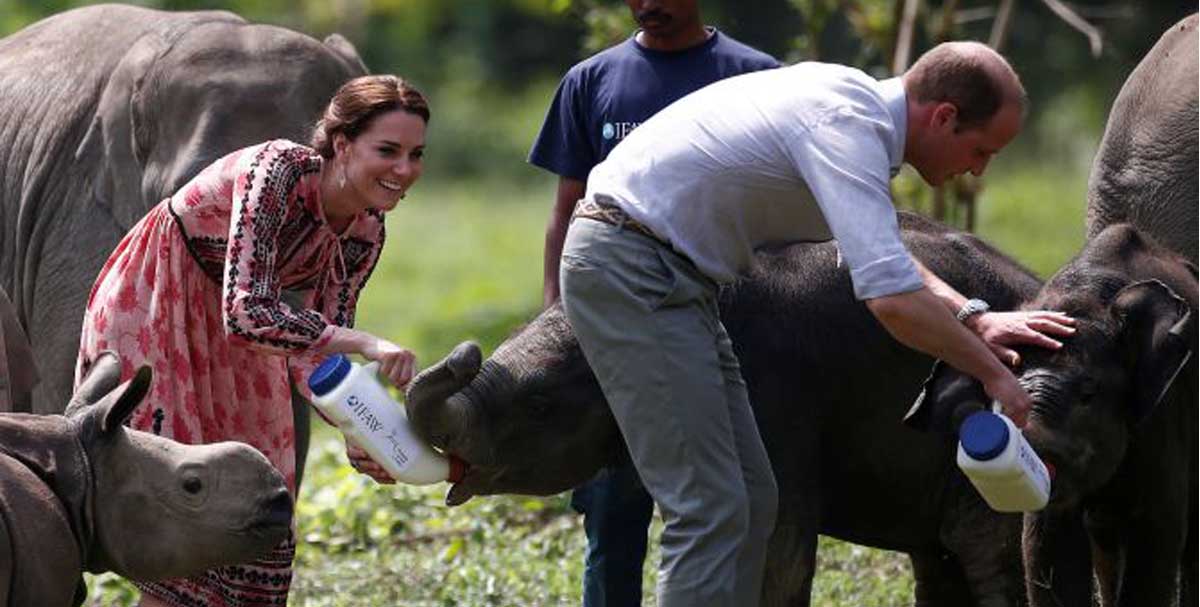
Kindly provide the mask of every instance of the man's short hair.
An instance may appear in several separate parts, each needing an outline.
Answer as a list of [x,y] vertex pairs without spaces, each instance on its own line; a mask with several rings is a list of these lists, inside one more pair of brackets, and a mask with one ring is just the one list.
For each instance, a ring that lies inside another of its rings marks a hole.
[[980,43],[958,42],[940,44],[924,54],[911,66],[905,76],[908,92],[920,102],[950,102],[958,109],[958,131],[983,127],[999,110],[1006,100],[1017,102],[1023,114],[1026,104],[1025,92],[1018,77],[1002,56]]

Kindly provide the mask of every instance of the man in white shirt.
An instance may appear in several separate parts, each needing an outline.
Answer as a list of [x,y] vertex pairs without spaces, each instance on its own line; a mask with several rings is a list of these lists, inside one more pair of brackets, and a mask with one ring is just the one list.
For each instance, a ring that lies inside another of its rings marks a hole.
[[887,182],[904,161],[934,185],[963,172],[982,173],[990,159],[1019,132],[1026,98],[1018,77],[1002,57],[978,43],[947,43],[928,52],[902,77],[879,82],[850,67],[811,63],[733,77],[708,86],[668,106],[633,132],[591,173],[564,248],[560,273],[564,308],[622,432],[639,475],[665,518],[658,595],[662,606],[757,605],[767,541],[774,525],[777,490],[729,340],[718,318],[716,288],[749,270],[755,248],[770,242],[837,239],[857,296],[896,339],[973,375],[1021,426],[1031,401],[1003,362],[1017,363],[1011,344],[1024,343],[1061,347],[1051,336],[1071,334],[1072,318],[1052,312],[988,313],[984,302],[965,298],[914,261],[902,244]]

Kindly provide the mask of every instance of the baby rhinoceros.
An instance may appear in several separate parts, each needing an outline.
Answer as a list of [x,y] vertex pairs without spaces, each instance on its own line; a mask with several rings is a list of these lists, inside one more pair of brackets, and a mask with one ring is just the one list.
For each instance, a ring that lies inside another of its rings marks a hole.
[[293,504],[282,477],[262,454],[247,445],[229,442],[206,445],[185,445],[122,425],[147,393],[152,372],[143,366],[128,383],[118,386],[121,365],[116,356],[108,353],[98,358],[63,415],[0,414],[0,607],[56,607],[80,604],[86,595],[81,573],[112,571],[131,579],[150,580],[191,575],[212,567],[250,560],[284,540],[290,528]]

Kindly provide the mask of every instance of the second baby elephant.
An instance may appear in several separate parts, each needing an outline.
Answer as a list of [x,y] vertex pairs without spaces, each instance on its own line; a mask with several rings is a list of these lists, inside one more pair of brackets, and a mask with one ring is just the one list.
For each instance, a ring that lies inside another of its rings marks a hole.
[[247,445],[229,442],[198,446],[185,445],[122,426],[149,388],[151,369],[143,367],[131,381],[119,386],[120,362],[110,352],[99,358],[69,405],[66,416],[0,413],[0,607],[63,607],[80,604],[86,595],[81,573],[112,571],[137,581],[189,576],[213,567],[245,562],[267,551],[286,537],[292,521],[292,502],[283,478],[262,454]]
[[[1127,224],[1113,225],[1096,235],[1077,258],[1053,276],[1029,306],[1063,311],[1077,319],[1077,331],[1058,352],[1019,348],[1023,361],[1017,376],[1034,401],[1024,433],[1033,447],[1056,471],[1048,508],[1026,516],[1024,545],[1030,598],[1034,607],[1090,606],[1094,575],[1104,607],[1165,607],[1197,605],[1197,362],[1197,278],[1195,265],[1150,240]],[[928,419],[961,418],[965,408],[977,407],[983,396],[977,383],[945,367],[932,378],[922,403]]]
[[[733,341],[779,488],[779,518],[768,552],[764,605],[808,605],[819,533],[912,555],[918,604],[924,607],[1011,606],[1024,604],[1019,548],[1020,517],[992,512],[956,468],[954,439],[908,429],[901,422],[934,361],[894,341],[861,303],[854,300],[849,275],[834,243],[798,244],[760,253],[754,275],[721,294],[722,319]],[[446,502],[457,505],[476,495],[507,493],[550,494],[581,484],[603,466],[627,457],[617,426],[560,307],[550,308],[484,360],[474,344],[461,345],[440,363],[424,371],[411,385],[407,400],[409,416],[417,430],[433,444],[470,462],[466,477],[450,489]],[[900,214],[905,244],[924,264],[967,296],[985,298],[998,309],[1010,308],[1037,292],[1039,281],[1015,263],[976,238],[914,215]]]

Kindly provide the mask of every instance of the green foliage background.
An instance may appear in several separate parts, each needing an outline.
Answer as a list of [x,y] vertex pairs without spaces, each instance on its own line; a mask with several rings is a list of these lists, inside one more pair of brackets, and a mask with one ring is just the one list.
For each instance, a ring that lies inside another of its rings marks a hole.
[[[321,36],[336,31],[348,36],[374,71],[399,73],[417,83],[431,98],[434,114],[429,137],[426,176],[388,221],[389,243],[359,309],[359,326],[411,347],[427,366],[462,340],[475,339],[489,351],[536,312],[540,303],[542,233],[554,191],[554,179],[523,162],[559,77],[573,62],[630,34],[632,26],[623,3],[592,0],[163,0],[139,3],[163,9],[221,9]],[[441,505],[443,488],[381,487],[347,467],[340,435],[316,421],[308,474],[296,511],[300,543],[291,603],[306,606],[409,605],[417,606],[578,605],[584,541],[579,521],[564,496],[478,498],[454,510]],[[1125,75],[1166,26],[1196,7],[1190,2],[1079,1],[1073,4],[1103,29],[1110,44],[1100,59],[1089,57],[1083,37],[1048,15],[1040,1],[1021,2],[1007,52],[1025,80],[1034,104],[1026,132],[992,164],[980,196],[977,232],[1045,277],[1072,256],[1082,242],[1085,181],[1109,105]],[[702,0],[708,22],[787,61],[816,58],[851,63],[882,76],[893,41],[896,3],[880,0],[760,0]],[[813,605],[837,607],[909,605],[913,600],[908,564],[901,556],[822,538]],[[74,0],[0,0],[0,33],[11,32],[43,16],[84,4]],[[133,605],[138,593],[113,575],[91,578],[89,605]],[[931,44],[947,3],[926,2],[920,16],[917,51]],[[928,208],[929,194],[910,173],[895,182],[898,197],[913,208]],[[988,20],[963,20],[951,29],[951,37],[985,39]],[[655,550],[645,567],[646,605],[653,605]],[[996,3],[979,0],[953,3],[963,11],[985,11]]]

